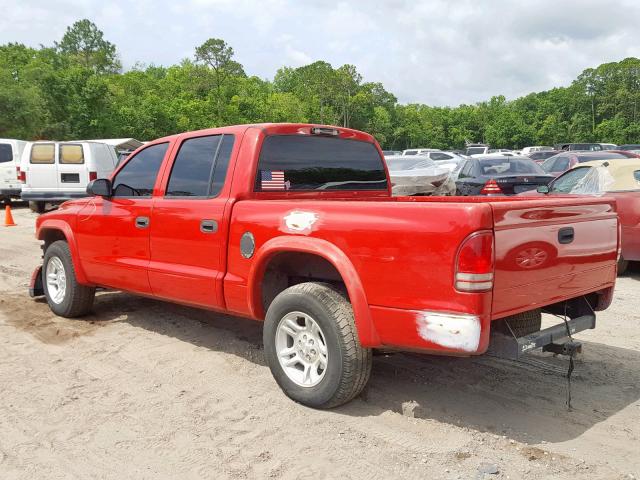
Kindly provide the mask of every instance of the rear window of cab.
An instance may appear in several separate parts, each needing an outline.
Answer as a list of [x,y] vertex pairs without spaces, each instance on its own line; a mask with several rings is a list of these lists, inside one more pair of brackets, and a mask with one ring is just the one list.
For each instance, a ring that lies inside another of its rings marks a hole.
[[8,144],[0,143],[0,163],[3,163],[12,161],[13,157],[12,145]]
[[387,179],[382,159],[374,144],[369,142],[324,136],[294,135],[271,135],[264,140],[259,159],[255,185],[255,191],[303,191],[326,190],[388,190]]
[[59,163],[64,164],[84,164],[83,146],[79,144],[61,144],[59,147]]

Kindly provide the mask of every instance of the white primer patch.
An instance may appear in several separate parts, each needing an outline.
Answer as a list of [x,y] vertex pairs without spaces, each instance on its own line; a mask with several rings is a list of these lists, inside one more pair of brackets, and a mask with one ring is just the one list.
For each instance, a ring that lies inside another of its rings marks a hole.
[[425,312],[417,318],[418,333],[423,339],[448,348],[457,349],[469,352],[473,352],[477,350],[479,345],[481,329],[480,318],[470,315],[452,314],[433,312]]
[[313,226],[319,218],[317,214],[313,212],[301,211],[290,211],[284,218],[284,223],[287,230],[292,232],[303,233],[311,231]]

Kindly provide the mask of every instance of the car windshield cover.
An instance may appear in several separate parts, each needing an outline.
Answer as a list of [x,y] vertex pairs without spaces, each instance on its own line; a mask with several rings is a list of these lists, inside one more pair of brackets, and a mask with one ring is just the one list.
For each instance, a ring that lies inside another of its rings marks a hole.
[[532,160],[518,159],[510,157],[506,157],[498,159],[484,159],[479,161],[482,174],[488,176],[503,176],[524,174],[537,175],[544,175],[544,171],[534,162]]
[[387,179],[382,158],[373,143],[332,137],[301,135],[274,135],[265,138],[260,155],[256,183],[256,191],[282,191],[286,190],[297,191],[322,190],[387,190],[388,186]]
[[387,162],[389,169],[394,171],[409,170],[420,168],[427,168],[434,165],[434,161],[427,159],[423,158],[409,159],[396,158],[394,159],[388,159]]

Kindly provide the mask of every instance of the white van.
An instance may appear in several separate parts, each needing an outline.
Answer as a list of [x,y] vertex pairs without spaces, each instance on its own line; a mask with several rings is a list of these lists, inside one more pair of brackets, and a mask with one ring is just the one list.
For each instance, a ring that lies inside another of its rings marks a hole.
[[21,198],[29,202],[33,209],[39,212],[44,211],[45,203],[50,202],[57,203],[71,199],[87,196],[86,187],[89,182],[97,178],[106,178],[112,173],[117,163],[117,157],[114,147],[103,143],[82,141],[70,142],[39,141],[30,143],[26,147],[22,155],[20,167],[20,178],[22,182]]
[[20,165],[20,159],[27,142],[13,139],[0,139],[0,201],[10,201],[11,198],[20,198],[21,190],[21,184],[18,178],[17,169]]

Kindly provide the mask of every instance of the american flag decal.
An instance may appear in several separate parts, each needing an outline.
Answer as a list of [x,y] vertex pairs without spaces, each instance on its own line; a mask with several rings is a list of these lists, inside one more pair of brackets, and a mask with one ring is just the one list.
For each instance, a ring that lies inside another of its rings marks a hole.
[[285,182],[284,175],[284,171],[261,171],[261,190],[286,190],[288,182]]

